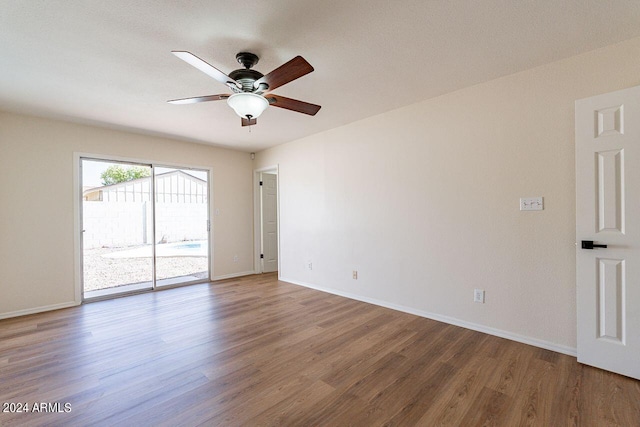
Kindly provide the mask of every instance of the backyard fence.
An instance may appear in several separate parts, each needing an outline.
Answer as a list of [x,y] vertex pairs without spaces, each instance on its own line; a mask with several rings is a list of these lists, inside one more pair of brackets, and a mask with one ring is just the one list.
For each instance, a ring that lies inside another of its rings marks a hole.
[[155,206],[156,236],[153,236],[153,214],[150,193],[150,178],[143,178],[123,183],[90,189],[84,191],[83,212],[83,248],[88,249],[103,247],[119,247],[141,245],[161,242],[166,243],[193,240],[206,240],[208,235],[207,227],[208,215],[207,193],[206,182],[180,171],[157,175],[155,188],[156,202]]

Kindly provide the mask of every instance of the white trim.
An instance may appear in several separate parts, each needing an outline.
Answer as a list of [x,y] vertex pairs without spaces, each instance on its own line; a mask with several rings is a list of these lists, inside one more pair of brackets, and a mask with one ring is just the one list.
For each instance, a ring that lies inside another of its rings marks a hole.
[[214,222],[215,216],[214,195],[214,170],[212,166],[207,168],[208,200],[209,206],[208,221],[209,231],[208,229],[209,263],[209,280],[212,280],[214,273]]
[[68,302],[62,303],[46,306],[44,306],[26,309],[5,313],[0,313],[0,320],[10,318],[28,315],[49,311],[50,311],[78,306],[82,303],[75,301]]
[[81,170],[81,161],[82,155],[77,152],[73,152],[73,210],[74,228],[73,232],[74,252],[74,302],[79,305],[82,301],[82,297],[83,293],[82,288],[82,258],[83,254],[81,229],[82,221],[81,217],[82,195],[81,180],[80,176]]
[[452,317],[436,314],[413,308],[376,299],[361,296],[336,290],[323,288],[319,286],[282,277],[279,280],[301,286],[340,296],[359,301],[407,313],[461,327],[518,342],[571,356],[576,357],[577,353],[576,348],[562,345],[490,327],[457,319]]
[[114,155],[83,152],[74,152],[74,155],[89,159],[130,163],[137,163],[162,167],[181,169],[192,169],[207,170],[212,169],[210,165],[200,165],[179,163],[150,159],[144,159],[132,157],[127,157]]
[[240,277],[252,275],[257,274],[261,274],[254,271],[244,271],[246,272],[233,273],[225,275],[217,276],[212,278],[212,281],[215,281],[227,279]]

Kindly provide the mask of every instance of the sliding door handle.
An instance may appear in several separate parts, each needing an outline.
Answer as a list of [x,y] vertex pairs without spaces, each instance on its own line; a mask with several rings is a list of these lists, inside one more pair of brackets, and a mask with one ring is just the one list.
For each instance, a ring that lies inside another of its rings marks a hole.
[[594,245],[594,241],[582,240],[582,249],[586,249],[603,248],[607,248],[607,245],[595,244]]

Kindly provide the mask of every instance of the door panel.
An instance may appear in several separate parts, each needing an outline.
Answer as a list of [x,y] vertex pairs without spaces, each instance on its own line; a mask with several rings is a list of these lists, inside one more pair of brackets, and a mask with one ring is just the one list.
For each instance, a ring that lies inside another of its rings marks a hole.
[[597,170],[597,199],[598,207],[597,212],[598,232],[607,231],[620,233],[624,233],[624,198],[622,197],[624,193],[624,176],[623,172],[624,158],[624,154],[623,150],[610,150],[612,151],[597,152],[597,162],[596,166]]
[[150,165],[87,159],[82,158],[81,162],[82,180],[82,202],[83,294],[85,299],[100,297],[126,292],[145,290],[153,288],[153,237],[152,230],[153,204],[151,194],[151,179],[152,169]]
[[625,285],[625,273],[624,268],[625,264],[625,260],[607,259],[598,259],[597,284],[598,297],[597,295],[598,338],[606,339],[623,344],[625,343],[624,329]]
[[155,170],[155,208],[156,234],[155,238],[156,248],[156,286],[160,287],[201,280],[209,278],[208,199],[208,175],[206,171],[170,168],[157,166]]
[[262,173],[261,199],[262,241],[263,267],[262,272],[273,272],[278,270],[277,212],[277,175],[268,173]]
[[[640,379],[640,86],[576,101],[576,170],[577,302],[577,349],[579,362]],[[581,240],[592,241],[607,248],[582,249]]]

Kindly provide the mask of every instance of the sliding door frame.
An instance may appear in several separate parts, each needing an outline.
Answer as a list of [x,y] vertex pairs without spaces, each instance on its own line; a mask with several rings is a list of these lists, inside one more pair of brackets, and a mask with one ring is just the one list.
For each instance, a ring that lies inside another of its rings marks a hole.
[[[213,170],[210,166],[190,165],[169,162],[92,153],[73,152],[73,177],[74,195],[73,199],[74,219],[74,278],[75,292],[74,299],[77,304],[128,295],[149,292],[211,281],[214,276],[213,247],[214,236],[212,223],[213,213]],[[84,299],[83,280],[84,282],[83,262],[84,250],[83,252],[82,219],[83,196],[82,185],[81,164],[82,160],[89,160],[129,164],[150,165],[152,172],[150,188],[152,192],[153,220],[153,230],[154,242],[152,246],[153,264],[153,286],[149,289],[124,292],[102,297]],[[207,233],[208,249],[208,277],[204,279],[157,287],[156,282],[156,253],[155,236],[156,226],[155,167],[163,167],[190,170],[207,171],[207,205],[208,227]]]

